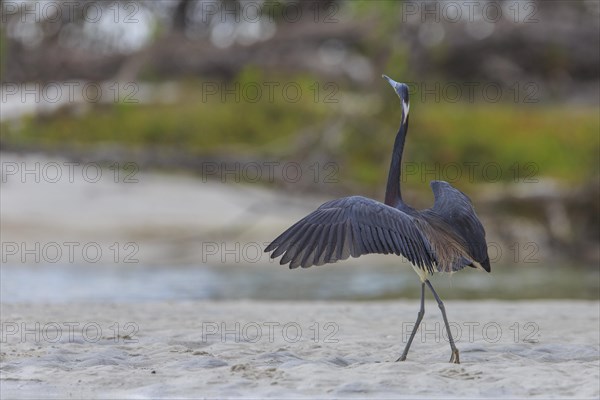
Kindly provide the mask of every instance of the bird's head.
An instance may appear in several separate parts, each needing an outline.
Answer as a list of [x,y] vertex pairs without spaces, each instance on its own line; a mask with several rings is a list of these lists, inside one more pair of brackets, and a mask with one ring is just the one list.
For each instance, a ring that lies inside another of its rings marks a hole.
[[381,76],[386,79],[394,89],[396,93],[399,97],[401,101],[402,107],[402,124],[404,124],[408,117],[410,107],[409,98],[409,89],[406,84],[397,82],[390,78],[386,74]]

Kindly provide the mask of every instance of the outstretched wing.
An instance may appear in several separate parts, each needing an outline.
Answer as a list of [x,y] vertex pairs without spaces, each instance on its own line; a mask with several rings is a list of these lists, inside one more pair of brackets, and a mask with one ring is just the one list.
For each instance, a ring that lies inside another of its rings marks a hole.
[[458,248],[464,256],[463,265],[453,265],[451,270],[456,270],[468,265],[473,266],[472,261],[480,264],[482,268],[489,272],[490,268],[484,229],[474,210],[471,200],[463,193],[446,182],[442,181],[432,181],[431,186],[435,199],[433,208],[422,213],[429,225],[439,233],[446,231],[448,235],[453,237],[452,244]]
[[283,255],[280,264],[290,263],[290,268],[307,267],[324,264],[372,253],[402,255],[415,265],[432,273],[436,262],[429,243],[419,230],[414,217],[387,205],[361,196],[352,196],[338,199],[325,203],[316,210],[299,221],[279,236],[264,251],[271,252],[271,259]]

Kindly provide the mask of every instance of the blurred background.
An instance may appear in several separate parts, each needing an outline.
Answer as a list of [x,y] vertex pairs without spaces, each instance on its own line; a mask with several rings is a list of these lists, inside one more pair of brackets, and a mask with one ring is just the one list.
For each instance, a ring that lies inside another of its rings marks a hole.
[[481,299],[568,298],[599,298],[600,8],[598,1],[480,1],[464,2],[215,0],[81,1],[2,1],[0,40],[2,99],[0,144],[2,171],[0,204],[2,247],[1,292],[2,302],[134,301],[186,299],[372,299],[417,298],[419,287],[414,271],[399,257],[371,255],[332,265],[289,271],[262,253],[267,244],[287,227],[328,199],[357,193],[382,201],[393,142],[400,120],[399,99],[381,76],[382,72],[411,87],[411,124],[405,149],[402,182],[405,200],[418,209],[432,205],[431,180],[446,180],[470,196],[487,231],[492,274],[469,270],[434,278],[443,298]]

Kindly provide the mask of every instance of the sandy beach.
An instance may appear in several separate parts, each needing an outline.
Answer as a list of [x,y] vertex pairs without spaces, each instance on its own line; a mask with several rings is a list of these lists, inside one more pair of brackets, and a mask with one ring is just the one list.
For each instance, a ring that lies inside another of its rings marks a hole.
[[394,362],[401,351],[418,309],[417,302],[401,301],[379,302],[171,302],[127,304],[2,304],[2,398],[321,398],[599,398],[599,302],[555,301],[508,302],[490,301],[470,302],[450,301],[446,304],[463,362],[459,365],[449,364],[450,350],[441,329],[441,319],[435,302],[427,302],[424,323],[406,362]]

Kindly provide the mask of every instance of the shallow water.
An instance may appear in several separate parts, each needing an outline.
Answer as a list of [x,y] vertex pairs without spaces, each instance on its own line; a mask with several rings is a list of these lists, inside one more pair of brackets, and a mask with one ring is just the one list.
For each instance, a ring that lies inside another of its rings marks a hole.
[[[417,276],[410,267],[394,265],[368,266],[340,264],[306,270],[290,270],[276,265],[266,266],[185,266],[181,267],[117,266],[78,267],[71,265],[4,265],[0,266],[1,300],[8,303],[27,302],[64,302],[77,301],[100,302],[108,301],[135,302],[166,300],[250,299],[267,300],[362,300],[404,298],[418,299],[420,287]],[[446,299],[558,299],[562,298],[583,299],[598,299],[600,276],[598,270],[560,267],[497,268],[490,274],[468,268],[452,275],[438,274],[431,280],[441,296]]]

